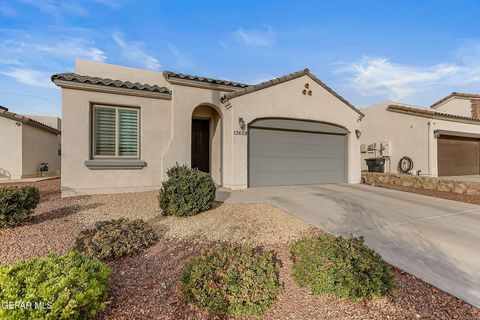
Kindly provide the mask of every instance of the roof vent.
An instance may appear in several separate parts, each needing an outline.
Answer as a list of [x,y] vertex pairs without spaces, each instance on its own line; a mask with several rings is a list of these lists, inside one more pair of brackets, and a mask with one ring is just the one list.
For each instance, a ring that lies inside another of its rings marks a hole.
[[8,111],[9,109],[0,105],[0,110]]

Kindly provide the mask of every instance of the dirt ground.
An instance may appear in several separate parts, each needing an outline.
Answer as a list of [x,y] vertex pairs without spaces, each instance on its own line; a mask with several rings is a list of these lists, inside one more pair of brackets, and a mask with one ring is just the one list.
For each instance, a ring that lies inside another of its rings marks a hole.
[[480,310],[395,268],[391,268],[395,278],[396,288],[385,297],[375,301],[354,303],[334,297],[321,297],[311,295],[308,290],[300,288],[290,278],[291,262],[288,247],[291,242],[307,234],[321,232],[282,211],[267,204],[217,204],[213,210],[188,218],[163,217],[158,207],[155,192],[114,195],[85,196],[72,198],[60,198],[58,179],[34,183],[41,189],[41,202],[36,210],[32,221],[23,226],[9,229],[0,229],[0,263],[9,263],[31,257],[43,256],[49,252],[61,254],[72,249],[75,237],[83,229],[92,226],[96,221],[122,217],[141,218],[152,224],[161,238],[155,245],[136,255],[119,259],[108,263],[113,270],[107,308],[99,315],[98,319],[211,319],[212,317],[196,307],[188,305],[177,297],[177,283],[186,260],[221,241],[250,244],[274,251],[282,266],[279,275],[286,291],[278,297],[277,302],[263,318],[268,319],[480,319]]

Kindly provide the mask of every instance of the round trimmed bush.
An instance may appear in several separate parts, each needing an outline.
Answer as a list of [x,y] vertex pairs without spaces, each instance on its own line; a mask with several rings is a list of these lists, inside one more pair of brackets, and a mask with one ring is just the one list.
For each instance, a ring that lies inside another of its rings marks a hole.
[[109,283],[110,268],[97,260],[93,260],[78,252],[73,252],[62,256],[50,255],[43,258],[30,259],[10,265],[0,266],[0,319],[90,319],[95,317],[105,306],[104,302],[107,296]]
[[308,287],[315,295],[330,294],[355,301],[361,299],[373,299],[384,295],[394,287],[393,279],[388,267],[379,254],[365,245],[363,237],[352,237],[346,238],[329,235],[302,239],[293,244],[290,249],[293,257],[293,279],[302,287]]
[[279,282],[278,275],[279,264],[273,259],[273,253],[266,251],[262,252],[246,246],[232,247],[223,245],[213,249],[204,251],[201,256],[191,259],[187,264],[180,281],[181,286],[180,294],[184,300],[202,307],[214,314],[222,316],[261,316],[275,301],[276,297],[282,290],[282,286]]
[[76,240],[75,249],[84,253],[91,257],[102,259],[114,259],[126,255],[136,253],[145,248],[150,246],[156,242],[158,238],[152,227],[142,220],[139,219],[131,221],[123,218],[121,219],[97,222],[93,228],[82,231]]
[[165,215],[186,216],[191,216],[203,211],[211,209],[215,199],[215,185],[210,175],[206,173],[202,172],[197,169],[193,169],[185,165],[180,165],[176,164],[174,167],[170,168],[167,172],[168,179],[162,183],[162,187],[159,194],[159,205]]
[[17,226],[30,219],[31,214],[38,204],[40,199],[40,194],[38,188],[31,186],[25,186],[23,187],[8,187],[0,188],[0,228],[12,227]]

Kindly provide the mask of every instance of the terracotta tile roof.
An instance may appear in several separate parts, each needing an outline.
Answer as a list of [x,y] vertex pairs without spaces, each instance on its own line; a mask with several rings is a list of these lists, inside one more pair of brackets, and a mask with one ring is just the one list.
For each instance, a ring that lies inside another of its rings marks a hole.
[[144,91],[160,93],[171,94],[170,90],[168,88],[159,86],[157,85],[143,84],[136,82],[135,83],[128,81],[114,80],[107,78],[94,77],[76,74],[74,73],[61,73],[59,74],[55,74],[51,76],[51,80],[54,82],[57,80],[69,81],[81,83],[113,87]]
[[444,102],[448,100],[453,97],[471,98],[476,99],[480,99],[480,94],[472,94],[456,92],[454,92],[449,95],[441,99],[430,106],[430,108],[435,108]]
[[420,115],[424,115],[432,117],[442,117],[455,119],[460,120],[465,120],[476,121],[480,122],[480,118],[476,118],[457,115],[438,111],[424,108],[418,108],[406,106],[392,104],[387,107],[387,110],[415,114]]
[[224,103],[229,100],[233,98],[237,97],[280,84],[303,76],[307,75],[314,81],[340,100],[362,116],[363,118],[364,114],[362,112],[341,96],[310,72],[308,68],[295,72],[267,81],[257,84],[248,86],[242,89],[237,90],[233,92],[227,93],[222,96],[221,101]]
[[172,78],[188,80],[196,81],[206,83],[222,85],[227,86],[238,87],[243,88],[241,87],[246,87],[249,85],[242,83],[225,80],[216,79],[205,77],[193,75],[183,74],[170,71],[164,71],[163,74],[165,78],[167,81]]
[[30,125],[49,132],[56,134],[61,134],[61,131],[57,129],[30,118],[23,115],[22,115],[8,111],[10,109],[0,106],[0,116],[9,119]]

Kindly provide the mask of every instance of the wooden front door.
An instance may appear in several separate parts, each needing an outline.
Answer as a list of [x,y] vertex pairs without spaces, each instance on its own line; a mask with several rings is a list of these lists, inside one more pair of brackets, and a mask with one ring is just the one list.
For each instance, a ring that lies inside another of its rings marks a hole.
[[199,119],[192,119],[192,129],[191,160],[191,164],[192,168],[197,168],[202,171],[209,173],[210,171],[210,131],[209,129],[210,125],[209,120]]
[[441,136],[438,140],[438,176],[445,176],[476,175],[480,174],[480,140],[476,138],[471,138],[451,136]]

